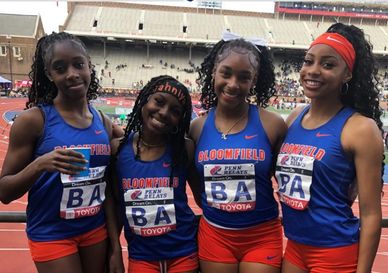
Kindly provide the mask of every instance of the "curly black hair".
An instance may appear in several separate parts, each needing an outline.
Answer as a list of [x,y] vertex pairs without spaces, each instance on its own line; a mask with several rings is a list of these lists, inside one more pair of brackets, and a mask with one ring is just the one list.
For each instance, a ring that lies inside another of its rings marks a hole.
[[127,124],[124,136],[121,140],[116,154],[116,158],[124,144],[128,141],[129,135],[133,132],[137,132],[139,136],[136,147],[137,147],[136,158],[140,159],[140,140],[142,136],[142,127],[143,123],[142,116],[142,108],[147,103],[150,96],[155,93],[155,90],[158,86],[167,82],[174,82],[174,84],[179,86],[185,97],[185,102],[183,106],[183,111],[182,116],[177,127],[177,132],[171,133],[169,135],[169,142],[172,147],[172,159],[170,181],[171,184],[174,170],[177,166],[185,167],[188,161],[188,155],[185,146],[185,136],[189,130],[191,118],[192,108],[191,98],[188,89],[176,79],[170,76],[163,75],[152,78],[141,90],[136,100],[132,111],[127,118]]
[[202,87],[201,90],[202,91],[200,99],[203,108],[207,110],[217,105],[217,97],[213,89],[213,71],[216,66],[224,57],[225,53],[231,50],[238,52],[242,50],[251,53],[257,61],[257,69],[256,82],[253,89],[249,91],[251,96],[256,96],[257,102],[261,107],[267,107],[270,98],[274,96],[276,92],[275,87],[275,79],[274,66],[268,49],[264,46],[257,46],[243,39],[235,39],[237,40],[225,41],[221,40],[213,46],[213,48],[205,58],[199,71],[199,77],[198,79]]
[[372,52],[372,46],[369,41],[366,40],[364,32],[354,25],[345,25],[341,23],[336,23],[328,28],[327,32],[332,33],[337,33],[343,36],[352,44],[356,54],[354,67],[352,73],[352,78],[349,82],[348,92],[341,92],[341,100],[344,105],[351,107],[367,117],[374,119],[379,128],[382,130],[382,122],[380,118],[382,114],[382,110],[379,105],[379,91],[377,88],[378,79],[377,78],[378,69],[377,62]]
[[[33,63],[29,74],[32,84],[28,92],[28,100],[26,103],[26,109],[42,104],[52,104],[58,92],[56,85],[47,77],[46,73],[47,67],[50,63],[53,57],[54,44],[70,40],[90,61],[90,57],[87,52],[86,47],[80,39],[71,34],[64,32],[54,33],[41,37],[38,41],[33,59]],[[97,98],[100,88],[99,82],[96,76],[96,73],[92,64],[91,69],[91,81],[87,93],[87,100],[89,101]]]
[[[379,99],[378,80],[377,76],[378,70],[377,62],[372,52],[372,46],[369,41],[367,41],[363,31],[354,25],[347,25],[340,23],[335,23],[328,28],[327,32],[332,33],[337,33],[345,37],[352,45],[356,54],[355,61],[352,73],[352,79],[349,81],[348,92],[341,92],[341,102],[346,106],[348,106],[365,116],[374,119],[383,136],[383,124],[381,120],[382,110],[379,104]],[[384,161],[382,171],[384,174]]]

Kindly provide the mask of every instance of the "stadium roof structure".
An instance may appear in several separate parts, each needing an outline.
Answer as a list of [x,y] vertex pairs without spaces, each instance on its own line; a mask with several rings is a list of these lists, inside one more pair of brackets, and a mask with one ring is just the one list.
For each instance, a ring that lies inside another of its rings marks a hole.
[[5,36],[32,37],[30,38],[36,37],[36,33],[38,28],[39,23],[41,19],[39,15],[30,15],[8,14],[0,14],[0,36]]

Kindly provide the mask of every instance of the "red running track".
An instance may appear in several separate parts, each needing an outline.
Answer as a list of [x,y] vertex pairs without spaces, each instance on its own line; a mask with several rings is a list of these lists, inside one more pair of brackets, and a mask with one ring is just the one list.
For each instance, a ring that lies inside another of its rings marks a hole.
[[[0,223],[0,273],[33,273],[37,272],[29,254],[27,239],[25,233],[25,223]],[[379,247],[372,273],[388,273],[388,228],[382,230]],[[3,116],[6,111],[17,111],[23,109],[25,104],[25,99],[14,99],[0,98],[0,114]],[[8,144],[9,124],[2,118],[0,118],[0,168],[1,168]],[[0,204],[0,211],[25,211],[27,200],[26,195],[8,205]],[[382,201],[383,218],[388,218],[388,185],[384,185],[385,196]],[[188,191],[190,205],[197,214],[202,211],[194,204],[191,192]],[[126,261],[127,253],[125,248],[126,244],[122,235],[121,240],[123,247],[123,253],[124,261]],[[358,205],[357,201],[353,209],[358,216]]]

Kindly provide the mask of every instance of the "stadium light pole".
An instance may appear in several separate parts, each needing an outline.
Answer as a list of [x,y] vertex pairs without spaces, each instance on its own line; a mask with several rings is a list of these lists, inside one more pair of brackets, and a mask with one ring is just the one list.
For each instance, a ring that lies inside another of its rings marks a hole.
[[9,91],[13,90],[13,79],[12,64],[11,47],[11,36],[9,35],[7,35],[6,38],[8,42],[8,47],[9,63],[10,74],[11,86],[11,90]]

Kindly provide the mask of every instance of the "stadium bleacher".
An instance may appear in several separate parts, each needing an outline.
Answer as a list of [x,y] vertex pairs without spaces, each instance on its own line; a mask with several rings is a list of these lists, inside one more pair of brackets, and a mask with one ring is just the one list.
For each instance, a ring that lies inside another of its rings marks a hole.
[[[285,17],[278,14],[273,15],[228,13],[214,12],[209,14],[193,9],[180,10],[175,8],[161,10],[156,6],[131,4],[109,5],[80,2],[75,2],[64,27],[64,31],[70,32],[85,40],[90,50],[92,59],[102,86],[108,89],[129,89],[138,87],[138,83],[146,81],[155,75],[166,74],[177,77],[195,91],[197,74],[195,70],[200,64],[207,52],[207,48],[219,40],[222,32],[228,30],[240,34],[245,37],[263,37],[271,47],[279,84],[294,82],[298,81],[298,70],[294,68],[288,71],[280,64],[289,58],[284,56],[284,50],[288,50],[288,56],[302,55],[313,39],[323,32],[333,23],[333,19],[328,18],[324,20],[306,20],[293,16]],[[384,59],[382,53],[387,50],[388,38],[388,26],[378,25],[359,24],[369,36],[375,51]],[[301,94],[298,84],[292,84],[292,94]],[[382,64],[380,73],[383,79],[387,70],[386,65]]]

